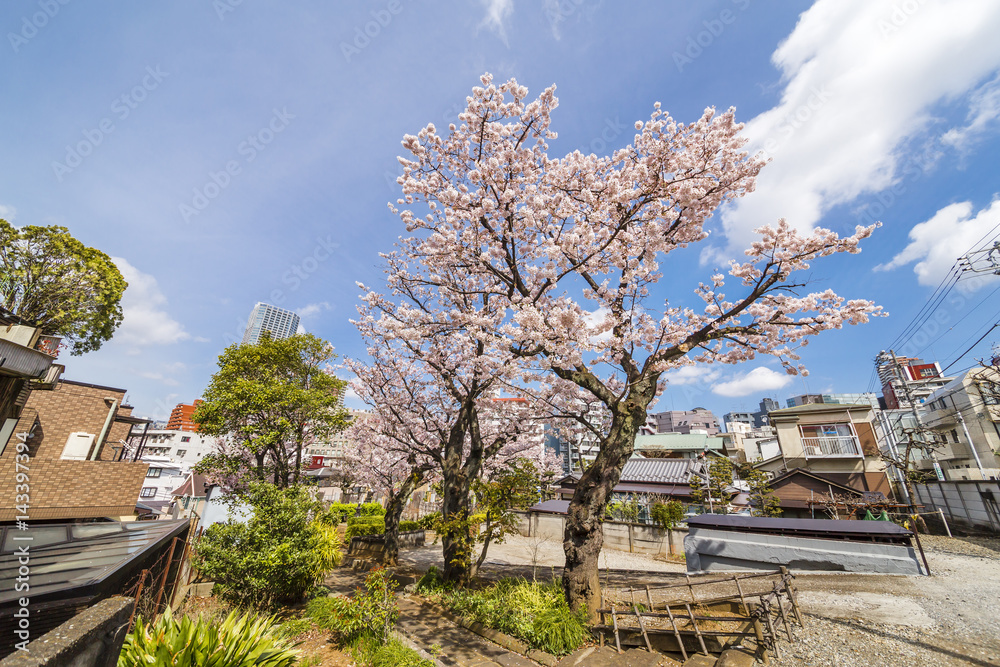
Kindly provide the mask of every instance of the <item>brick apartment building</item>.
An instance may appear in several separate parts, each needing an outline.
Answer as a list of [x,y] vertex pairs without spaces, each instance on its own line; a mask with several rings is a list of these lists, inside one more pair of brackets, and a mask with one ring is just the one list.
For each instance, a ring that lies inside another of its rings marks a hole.
[[17,491],[15,466],[18,441],[29,443],[30,457],[28,467],[30,506],[28,513],[31,521],[45,521],[111,517],[134,516],[136,503],[147,472],[148,464],[119,459],[132,424],[146,422],[131,416],[132,407],[122,405],[126,390],[60,379],[49,386],[35,385],[21,409],[19,418],[8,439],[0,444],[0,522],[14,520]]

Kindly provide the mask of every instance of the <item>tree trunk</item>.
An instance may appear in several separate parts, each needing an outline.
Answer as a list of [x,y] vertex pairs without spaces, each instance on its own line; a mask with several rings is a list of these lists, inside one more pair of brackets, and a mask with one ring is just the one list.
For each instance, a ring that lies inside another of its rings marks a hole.
[[399,490],[389,496],[385,517],[384,549],[383,554],[383,564],[389,566],[398,565],[399,540],[399,527],[400,519],[406,503],[413,491],[423,480],[424,471],[418,470],[411,472],[403,482]]
[[634,450],[635,437],[646,418],[646,409],[653,396],[652,390],[637,391],[638,386],[627,399],[612,408],[612,422],[608,435],[602,440],[599,452],[594,462],[582,475],[569,506],[564,534],[565,565],[563,575],[563,586],[567,601],[574,611],[585,609],[591,622],[596,622],[600,601],[599,558],[603,542],[602,522],[607,503],[620,479],[622,469]]
[[444,562],[443,577],[445,581],[460,584],[466,583],[470,577],[471,554],[471,538],[468,528],[468,519],[471,513],[470,492],[469,484],[460,470],[449,473],[446,468],[443,485],[443,498],[442,517],[443,531],[441,535]]

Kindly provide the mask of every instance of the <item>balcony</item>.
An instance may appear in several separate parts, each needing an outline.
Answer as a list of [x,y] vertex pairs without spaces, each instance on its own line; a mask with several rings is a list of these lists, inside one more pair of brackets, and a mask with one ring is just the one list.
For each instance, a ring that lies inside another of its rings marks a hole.
[[823,436],[819,437],[802,437],[801,441],[805,458],[851,457],[861,458],[862,454],[858,439],[854,436]]

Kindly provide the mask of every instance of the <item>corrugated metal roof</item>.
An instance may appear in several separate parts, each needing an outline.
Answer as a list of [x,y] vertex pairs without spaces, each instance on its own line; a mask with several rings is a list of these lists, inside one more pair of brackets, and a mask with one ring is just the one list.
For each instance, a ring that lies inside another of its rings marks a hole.
[[683,484],[689,483],[692,471],[701,469],[703,464],[695,459],[648,459],[641,458],[629,460],[624,467],[620,481],[622,483],[650,483]]
[[36,379],[44,377],[48,369],[52,365],[54,358],[46,354],[4,339],[0,339],[0,366],[5,372],[14,374],[18,376]]
[[694,450],[701,451],[708,449],[720,451],[723,447],[723,438],[718,436],[711,436],[701,433],[684,434],[680,433],[659,433],[646,435],[642,434],[635,436],[635,450],[663,450],[667,451],[682,450],[690,451]]

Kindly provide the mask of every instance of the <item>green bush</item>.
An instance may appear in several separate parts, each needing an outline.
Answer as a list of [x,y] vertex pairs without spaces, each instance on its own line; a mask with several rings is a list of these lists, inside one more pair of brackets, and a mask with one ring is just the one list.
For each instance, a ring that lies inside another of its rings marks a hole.
[[386,644],[378,648],[372,657],[371,662],[372,667],[434,667],[434,662],[422,659],[417,652],[405,646],[396,640],[391,640]]
[[259,617],[253,614],[240,616],[234,611],[221,623],[212,622],[199,616],[196,620],[186,616],[178,620],[173,617],[169,606],[155,623],[146,624],[140,616],[133,630],[126,638],[117,663],[119,667],[172,667],[176,666],[223,667],[288,667],[297,663],[298,657],[293,644],[279,637],[274,624],[274,617]]
[[350,540],[352,537],[384,534],[385,530],[384,524],[380,523],[356,523],[358,524],[349,525],[345,534],[345,539]]
[[[579,647],[586,638],[587,631],[584,619],[568,609],[561,585],[554,583],[531,582],[523,579],[503,579],[488,587],[474,591],[465,589],[442,593],[443,602],[453,610],[471,620],[518,638],[526,642],[534,648],[557,655],[566,654]],[[433,580],[425,581],[426,575],[421,580],[427,590],[432,590]],[[418,581],[418,591],[421,585]]]
[[432,565],[428,570],[416,583],[415,588],[417,593],[424,595],[431,595],[444,592],[451,588],[450,584],[446,583],[437,567]]
[[361,524],[374,525],[384,524],[384,516],[380,515],[359,515],[350,517],[347,520],[347,525],[349,526]]
[[422,528],[434,530],[441,517],[441,512],[435,512],[419,518],[417,522]]
[[328,509],[322,515],[321,520],[335,526],[346,521],[350,517],[354,516],[358,505],[346,503],[332,503]]
[[536,643],[544,651],[554,655],[568,654],[583,644],[586,639],[587,633],[586,627],[580,615],[576,614],[566,607],[554,607],[538,612],[534,618],[532,630]]
[[374,503],[365,503],[360,505],[359,514],[364,515],[372,515],[383,516],[385,513],[385,509],[381,504],[372,502]]
[[680,501],[674,500],[670,500],[665,503],[659,502],[655,502],[652,506],[650,512],[650,518],[664,529],[670,530],[674,528],[683,521],[685,513],[684,506]]
[[364,588],[359,588],[353,598],[335,596],[311,600],[306,607],[306,614],[320,627],[334,633],[341,645],[349,645],[363,636],[371,636],[381,644],[385,643],[398,615],[398,609],[393,591],[398,584],[384,568],[379,567],[371,570],[365,578]]
[[420,530],[422,528],[418,521],[400,521],[399,526],[399,531],[404,532]]
[[341,561],[340,539],[335,528],[312,519],[322,511],[320,505],[313,499],[309,490],[300,486],[279,489],[271,484],[256,482],[248,490],[245,498],[251,510],[246,523],[231,520],[211,526],[195,545],[193,563],[203,576],[216,582],[220,597],[232,606],[266,609],[282,604],[298,602]]

